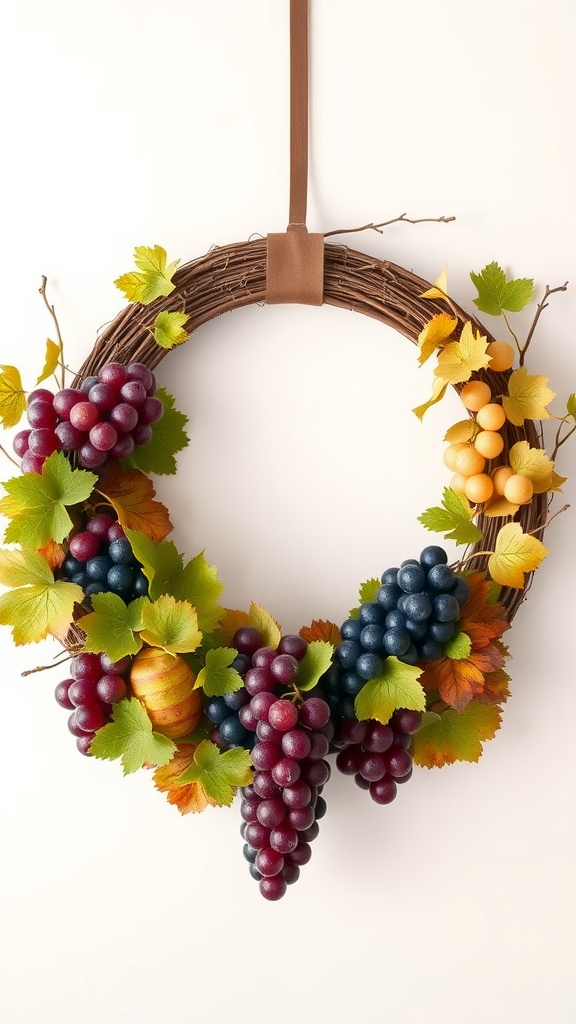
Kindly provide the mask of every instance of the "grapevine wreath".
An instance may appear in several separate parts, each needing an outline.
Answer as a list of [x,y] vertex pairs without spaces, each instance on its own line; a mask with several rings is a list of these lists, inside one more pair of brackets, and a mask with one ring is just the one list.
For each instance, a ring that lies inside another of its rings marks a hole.
[[[508,693],[506,633],[547,550],[542,543],[551,497],[565,481],[555,470],[557,452],[576,429],[576,396],[558,414],[554,445],[548,455],[541,431],[554,395],[546,377],[528,372],[525,361],[543,310],[557,288],[546,288],[523,342],[509,320],[533,300],[534,281],[509,278],[495,261],[472,275],[478,311],[500,319],[512,343],[494,335],[450,299],[445,271],[433,285],[406,270],[305,231],[305,152],[293,133],[290,226],[288,232],[218,248],[180,267],[160,246],[136,248],[136,269],[116,280],[130,304],[102,333],[78,374],[67,376],[61,333],[43,281],[41,291],[56,327],[34,390],[26,392],[16,366],[0,366],[0,420],[11,431],[26,413],[28,424],[11,438],[19,473],[5,483],[0,511],[7,521],[0,557],[0,624],[10,626],[17,646],[53,636],[61,643],[67,676],[54,691],[81,754],[121,761],[125,774],[150,768],[155,785],[182,814],[230,804],[239,787],[245,860],[265,899],[280,899],[308,860],[326,808],[324,788],[332,772],[328,756],[379,804],[390,804],[416,764],[429,768],[479,759],[483,743],[495,736]],[[434,363],[430,398],[413,410],[420,419],[453,386],[462,400],[462,419],[447,430],[444,461],[449,474],[438,504],[418,517],[423,527],[462,546],[462,557],[451,566],[441,545],[428,543],[417,557],[401,561],[361,585],[357,603],[339,625],[318,618],[295,635],[284,634],[272,615],[255,603],[245,612],[219,605],[223,585],[202,551],[187,562],[171,540],[169,510],[157,499],[150,475],[176,473],[176,454],[187,445],[186,419],[152,373],[163,357],[207,321],[234,308],[269,301],[324,302],[372,316],[415,342],[419,364]],[[304,3],[292,2],[292,84],[307,81],[301,66]],[[292,120],[303,117],[303,90],[292,95]],[[54,375],[60,389],[54,394],[45,384]]]

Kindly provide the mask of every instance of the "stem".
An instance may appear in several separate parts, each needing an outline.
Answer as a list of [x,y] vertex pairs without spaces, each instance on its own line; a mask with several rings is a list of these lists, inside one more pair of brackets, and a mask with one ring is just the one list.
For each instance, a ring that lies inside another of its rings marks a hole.
[[0,450],[8,459],[11,462],[16,466],[19,471],[21,471],[21,468],[19,464],[9,453],[1,444],[0,446]]
[[490,556],[495,553],[492,551],[481,551],[477,552],[474,552],[468,556],[457,562],[453,563],[452,568],[458,567],[462,567],[470,561],[477,557],[484,556]]
[[568,286],[568,280],[563,285],[552,288],[546,285],[544,296],[537,307],[533,322],[528,333],[525,344],[520,352],[520,366],[523,366],[526,352],[531,342],[537,326],[540,316],[548,304],[547,300],[553,294],[560,292],[566,291]]
[[556,455],[559,449],[568,439],[576,430],[576,425],[570,430],[565,434],[563,438],[560,438],[561,428],[562,430],[562,423],[557,430],[555,441],[555,446],[551,456],[552,460],[555,460]]
[[73,655],[69,654],[58,661],[56,661],[52,664],[48,665],[39,666],[32,669],[28,669],[21,673],[21,677],[26,677],[32,674],[48,670],[66,663],[66,661],[71,660]]
[[376,224],[372,222],[363,225],[359,227],[332,230],[324,233],[325,238],[340,234],[351,233],[355,233],[367,230],[373,230],[383,235],[382,229],[392,224],[401,222],[405,223],[416,224],[427,222],[447,223],[456,220],[455,216],[443,216],[435,218],[425,218],[411,219],[404,213],[393,219]]
[[[60,348],[60,354],[63,359],[63,340],[54,306],[49,303],[46,292],[47,280],[46,276],[42,275],[42,283],[39,291],[52,318],[55,326],[57,338]],[[64,366],[62,361],[60,364],[62,370],[61,377],[61,385],[62,390],[65,386]]]
[[531,536],[543,531],[549,527],[553,520],[566,511],[570,508],[570,504],[566,504],[553,515],[542,525],[532,530],[527,534]]
[[520,363],[522,363],[522,357],[523,351],[517,336],[513,330],[504,311],[502,311],[502,315],[507,327],[510,334],[514,340],[515,343],[520,356]]

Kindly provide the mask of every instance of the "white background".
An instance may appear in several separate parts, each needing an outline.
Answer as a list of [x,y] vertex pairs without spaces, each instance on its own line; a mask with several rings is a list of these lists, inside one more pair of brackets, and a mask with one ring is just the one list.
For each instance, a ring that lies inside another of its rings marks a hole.
[[[56,645],[14,649],[8,629],[1,632],[2,924],[0,1017],[7,1024],[185,1024],[392,1022],[396,1024],[567,1024],[576,1018],[574,972],[575,854],[574,681],[575,508],[556,520],[546,537],[551,550],[509,635],[513,694],[501,730],[479,764],[418,772],[391,807],[377,807],[345,777],[334,777],[326,791],[329,807],[311,862],[280,904],[263,902],[242,858],[237,807],[181,819],[143,773],[123,780],[120,767],[80,757],[52,696],[59,670],[20,679],[20,672],[52,658]],[[8,0],[2,14],[1,362],[18,364],[31,388],[52,328],[36,290],[44,273],[59,313],[70,367],[78,366],[123,301],[111,282],[130,267],[133,245],[160,243],[172,258],[190,259],[217,245],[284,228],[287,211],[287,0],[164,0],[105,0],[89,6],[66,0]],[[494,0],[465,4],[458,0],[312,0],[312,131],[309,227],[322,231],[397,216],[457,215],[455,224],[402,225],[349,238],[350,244],[434,279],[446,262],[453,296],[472,310],[470,272],[497,258],[515,276],[535,276],[538,290],[575,278],[576,224],[574,123],[576,14],[571,0]],[[175,481],[159,480],[159,492],[174,514],[176,540],[190,555],[203,548],[219,566],[228,605],[266,604],[289,631],[318,616],[342,621],[361,580],[414,555],[432,539],[415,520],[448,481],[441,461],[443,431],[460,416],[455,396],[419,424],[409,409],[427,396],[431,372],[418,369],[408,342],[368,319],[329,308],[251,308],[211,323],[163,365],[158,375],[191,417],[192,440]],[[549,375],[560,408],[575,384],[575,288],[554,298],[532,347],[529,369]],[[576,447],[567,445],[559,465],[575,504]]]

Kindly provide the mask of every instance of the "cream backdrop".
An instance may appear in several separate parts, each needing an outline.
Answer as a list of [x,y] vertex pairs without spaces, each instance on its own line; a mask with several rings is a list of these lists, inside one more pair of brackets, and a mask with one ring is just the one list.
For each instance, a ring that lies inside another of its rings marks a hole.
[[[576,446],[565,446],[560,465],[573,506],[547,533],[550,552],[510,633],[513,699],[480,764],[418,772],[391,807],[377,807],[347,778],[334,776],[327,790],[329,810],[300,881],[278,905],[263,902],[242,858],[238,808],[180,819],[143,772],[123,780],[119,765],[81,758],[52,695],[60,671],[19,678],[22,671],[51,659],[55,645],[14,649],[8,629],[1,630],[2,928],[0,1016],[5,1024],[239,1024],[243,1023],[568,1024],[576,1019],[574,970],[575,858],[574,675]],[[96,333],[124,304],[111,281],[131,265],[133,245],[160,243],[172,257],[192,258],[218,245],[285,227],[287,206],[287,0],[164,0],[104,0],[91,6],[66,0],[7,0],[2,15],[1,191],[2,363],[17,363],[33,383],[51,326],[37,292],[44,273],[61,320],[69,366],[77,367],[94,344]],[[564,398],[575,389],[576,227],[574,119],[576,12],[571,0],[436,0],[312,0],[312,128],[309,226],[322,231],[394,217],[456,215],[455,224],[402,225],[341,240],[433,279],[447,262],[451,292],[472,310],[470,271],[496,258],[517,276],[535,276],[538,290],[573,280],[544,315],[528,361]],[[204,547],[226,582],[225,603],[238,607],[257,599],[292,631],[315,616],[342,620],[361,580],[415,554],[432,539],[415,521],[448,480],[442,466],[442,433],[459,415],[455,396],[418,423],[409,409],[428,394],[430,370],[418,370],[410,343],[367,318],[329,308],[252,308],[212,322],[164,363],[158,375],[191,417],[191,444],[174,479],[157,482],[173,514],[176,542],[191,555]]]

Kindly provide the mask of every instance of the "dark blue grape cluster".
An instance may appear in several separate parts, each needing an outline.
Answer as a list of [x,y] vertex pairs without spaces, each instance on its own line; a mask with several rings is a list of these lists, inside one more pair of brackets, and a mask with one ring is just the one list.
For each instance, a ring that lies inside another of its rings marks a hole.
[[117,594],[126,603],[148,593],[148,581],[142,570],[141,564],[135,557],[130,544],[120,524],[111,517],[103,514],[90,518],[83,529],[71,538],[68,551],[61,570],[63,578],[81,586],[84,591],[86,604],[90,606],[91,598],[94,594],[110,592]]
[[382,584],[376,593],[376,600],[362,604],[357,617],[347,619],[341,626],[342,643],[336,647],[333,664],[319,682],[319,691],[329,703],[335,724],[355,718],[355,698],[367,681],[381,674],[385,658],[391,655],[410,665],[436,660],[443,654],[445,645],[455,633],[462,609],[470,597],[470,587],[465,577],[457,574],[447,565],[448,554],[439,546],[428,546],[422,552],[419,560],[411,559],[404,561],[401,566],[387,569],[381,577]]

